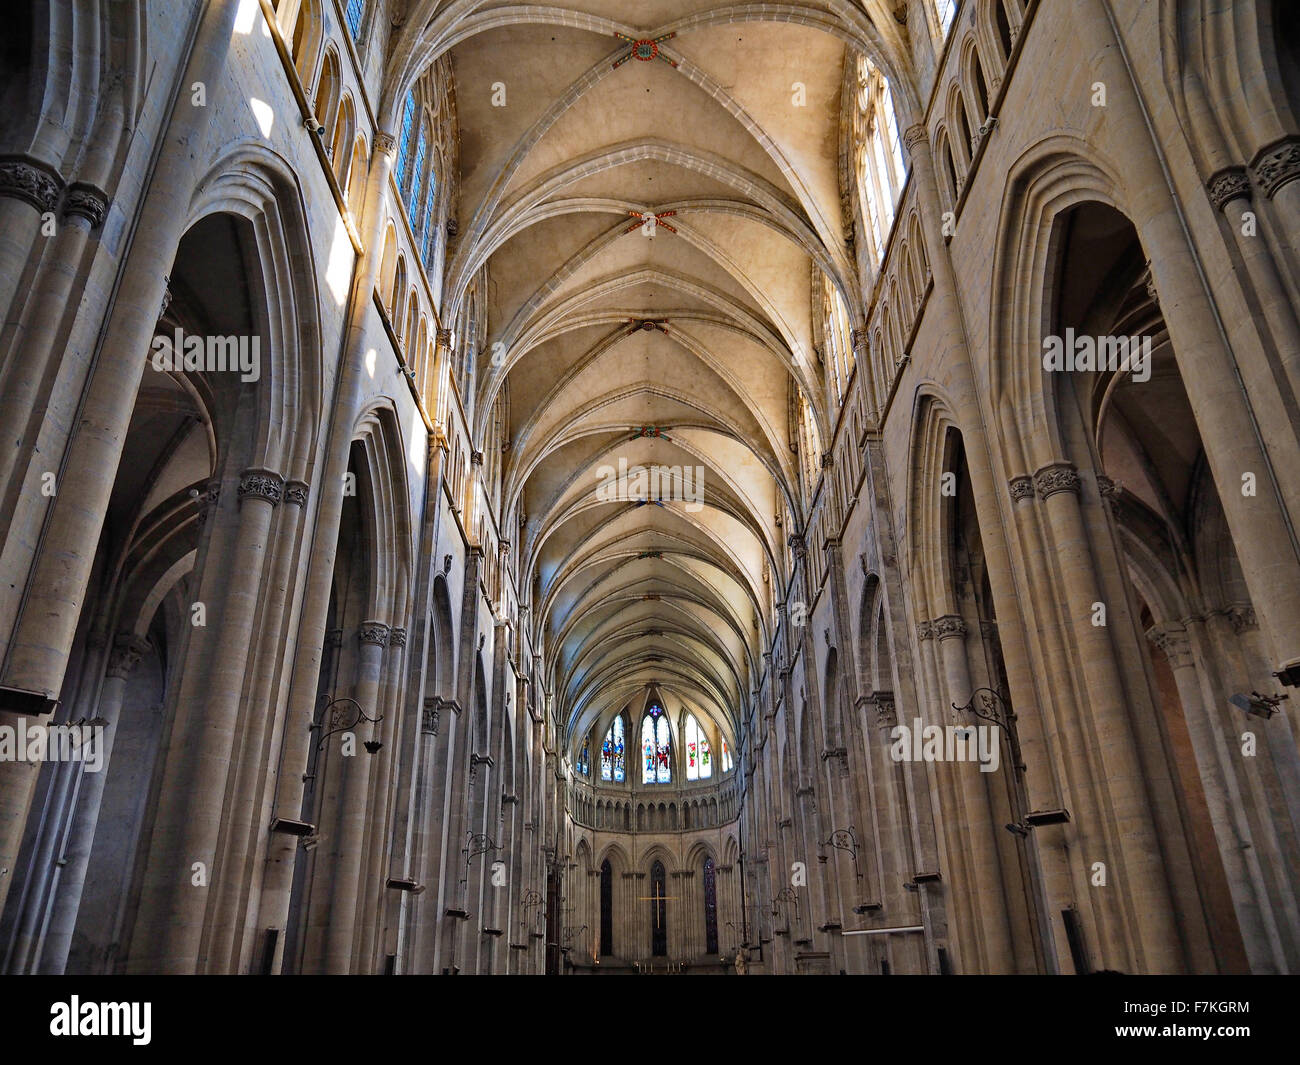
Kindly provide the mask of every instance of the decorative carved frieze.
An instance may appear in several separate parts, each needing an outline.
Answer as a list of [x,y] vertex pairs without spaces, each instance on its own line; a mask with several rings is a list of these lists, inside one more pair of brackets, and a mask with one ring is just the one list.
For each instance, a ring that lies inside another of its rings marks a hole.
[[1245,168],[1241,166],[1229,166],[1218,171],[1207,180],[1207,191],[1216,210],[1222,211],[1227,204],[1236,198],[1251,199],[1251,185]]
[[932,621],[933,635],[940,640],[957,637],[965,638],[968,632],[968,627],[962,618],[957,615],[945,615]]
[[1013,501],[1017,502],[1023,499],[1031,498],[1034,494],[1033,479],[1026,474],[1010,478],[1009,485],[1010,493]]
[[358,629],[358,640],[363,644],[369,644],[382,647],[387,645],[391,630],[387,624],[375,621],[366,621]]
[[1040,499],[1045,500],[1059,492],[1067,491],[1078,495],[1080,490],[1080,477],[1074,465],[1068,462],[1056,462],[1043,467],[1034,473],[1034,485]]
[[266,501],[274,505],[278,504],[283,496],[284,479],[272,471],[261,469],[248,469],[241,476],[236,496],[241,502],[249,497]]
[[24,159],[11,157],[0,161],[0,196],[20,199],[42,212],[53,211],[59,197],[61,182],[49,172]]
[[1290,136],[1278,141],[1260,151],[1251,167],[1255,180],[1264,191],[1266,196],[1271,199],[1282,186],[1300,176],[1300,137]]

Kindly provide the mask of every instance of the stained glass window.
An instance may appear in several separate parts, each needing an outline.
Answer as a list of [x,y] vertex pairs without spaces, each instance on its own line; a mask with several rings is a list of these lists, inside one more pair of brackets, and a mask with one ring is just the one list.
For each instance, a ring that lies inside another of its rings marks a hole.
[[420,195],[424,166],[427,154],[427,128],[422,125],[420,129],[417,147],[414,159],[411,184],[407,202],[408,216],[415,231],[419,232],[422,220],[421,216],[417,211],[417,207],[421,206]]
[[651,707],[644,718],[642,728],[643,783],[668,783],[671,779],[671,756],[670,733],[667,717],[662,708],[656,705]]
[[407,171],[407,165],[411,146],[412,132],[415,114],[415,101],[414,92],[409,92],[406,99],[402,116],[396,164],[397,180],[399,188],[404,184]]
[[421,253],[421,258],[427,269],[429,265],[433,243],[432,238],[436,225],[436,208],[435,201],[437,189],[437,174],[436,165],[431,165],[429,172],[427,190],[425,196],[425,201],[421,214],[421,220],[424,230]]
[[725,773],[731,771],[733,764],[732,758],[725,738],[721,743],[722,772]]
[[589,744],[585,742],[578,760],[577,769],[578,773],[585,776],[589,773]]
[[603,741],[601,751],[601,780],[621,782],[625,779],[625,752],[623,719],[621,715],[615,718]]
[[360,40],[365,4],[365,0],[348,0],[345,13],[346,19],[353,40]]
[[711,777],[712,770],[710,746],[704,732],[693,715],[688,715],[685,730],[686,777],[688,781],[707,779]]

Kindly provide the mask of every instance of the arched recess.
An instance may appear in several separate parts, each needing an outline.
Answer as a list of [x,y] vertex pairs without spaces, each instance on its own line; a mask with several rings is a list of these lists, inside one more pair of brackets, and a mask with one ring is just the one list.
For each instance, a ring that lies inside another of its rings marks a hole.
[[1090,531],[1103,566],[1112,562],[1124,596],[1110,605],[1105,621],[1116,641],[1116,668],[1150,705],[1150,789],[1173,798],[1164,835],[1176,908],[1188,913],[1187,964],[1198,971],[1289,971],[1300,961],[1300,921],[1285,899],[1294,896],[1300,875],[1294,832],[1300,809],[1282,782],[1300,772],[1294,741],[1265,722],[1248,721],[1260,742],[1256,757],[1242,759],[1226,737],[1240,734],[1247,717],[1228,700],[1265,682],[1271,671],[1248,590],[1142,244],[1130,220],[1110,203],[1083,199],[1054,218],[1049,335],[1124,339],[1129,359],[1097,370],[1044,375],[1061,454],[1097,485],[1102,504]]

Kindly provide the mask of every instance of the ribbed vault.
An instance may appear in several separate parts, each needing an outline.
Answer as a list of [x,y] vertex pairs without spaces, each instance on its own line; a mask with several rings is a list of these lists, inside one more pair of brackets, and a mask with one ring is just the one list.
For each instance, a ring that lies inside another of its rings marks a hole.
[[[462,134],[458,237],[449,249],[444,320],[463,330],[465,296],[477,282],[487,294],[487,344],[476,355],[465,397],[480,439],[493,418],[510,441],[502,477],[502,526],[519,530],[512,550],[545,653],[551,695],[571,744],[654,690],[716,724],[734,742],[773,627],[772,605],[787,568],[785,538],[804,523],[794,399],[801,393],[820,440],[828,440],[836,418],[812,332],[814,282],[825,276],[840,293],[855,328],[862,325],[842,207],[840,102],[846,61],[861,50],[893,77],[899,112],[917,114],[900,27],[883,2],[714,5],[683,0],[563,5],[463,3],[414,3],[397,37],[384,99],[393,102],[434,59],[451,54]],[[610,469],[703,470],[699,497],[603,498],[597,491]],[[620,36],[657,41],[658,55],[618,62],[630,48]]]

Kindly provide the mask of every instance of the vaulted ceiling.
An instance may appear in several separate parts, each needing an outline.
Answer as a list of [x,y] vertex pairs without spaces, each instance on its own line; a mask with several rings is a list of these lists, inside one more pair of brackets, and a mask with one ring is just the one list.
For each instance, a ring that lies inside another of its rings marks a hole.
[[[605,723],[653,684],[734,739],[771,630],[769,584],[785,579],[783,510],[801,524],[803,509],[789,408],[795,389],[806,392],[823,443],[835,424],[811,327],[814,277],[831,277],[858,323],[860,303],[839,195],[840,105],[846,58],[857,48],[891,71],[905,50],[890,4],[837,2],[719,6],[698,0],[589,0],[584,5],[416,4],[397,40],[395,85],[449,51],[454,68],[461,141],[460,238],[448,268],[446,320],[454,321],[466,286],[487,267],[489,335],[471,386],[479,424],[501,394],[508,396],[503,511],[527,515],[515,547],[522,586],[532,589],[534,629],[543,638],[557,708],[572,740]],[[623,459],[629,465],[703,468],[702,504],[601,499],[602,469]],[[916,109],[903,78],[900,109]],[[641,225],[636,213],[661,215],[661,224]]]

